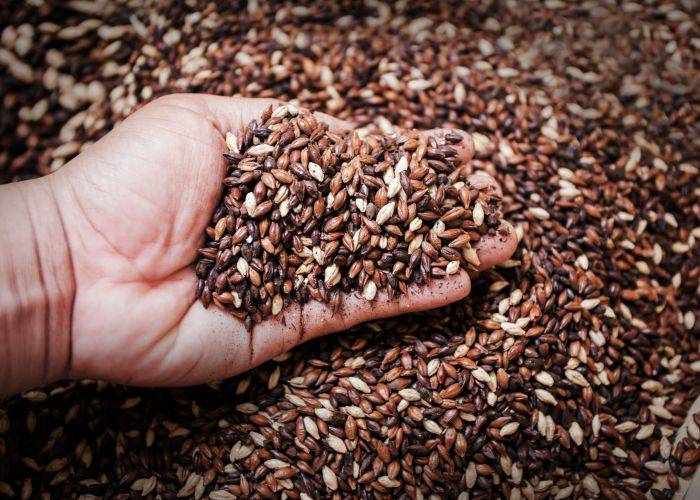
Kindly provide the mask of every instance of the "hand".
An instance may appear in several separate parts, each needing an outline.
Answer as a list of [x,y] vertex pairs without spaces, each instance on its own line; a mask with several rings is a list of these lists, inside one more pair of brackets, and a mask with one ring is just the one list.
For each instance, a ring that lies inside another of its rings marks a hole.
[[[335,314],[332,306],[315,302],[287,307],[279,316],[265,320],[248,333],[241,321],[213,307],[206,309],[194,297],[196,282],[193,261],[221,192],[226,167],[224,138],[227,131],[239,131],[274,101],[197,95],[174,95],[159,99],[138,111],[48,179],[61,214],[72,262],[75,286],[71,323],[69,376],[99,378],[122,383],[144,385],[188,385],[220,379],[244,371],[308,339],[338,331],[368,320],[440,306],[461,299],[470,292],[470,281],[466,272],[433,282],[429,287],[414,287],[410,294],[390,301],[384,292],[371,304],[353,295],[343,295],[344,314]],[[483,269],[509,258],[517,244],[512,230],[510,237],[484,239],[477,248]],[[349,124],[319,113],[335,132],[350,128]],[[471,181],[495,185],[493,178],[481,173]],[[471,151],[462,150],[463,158],[469,159]]]

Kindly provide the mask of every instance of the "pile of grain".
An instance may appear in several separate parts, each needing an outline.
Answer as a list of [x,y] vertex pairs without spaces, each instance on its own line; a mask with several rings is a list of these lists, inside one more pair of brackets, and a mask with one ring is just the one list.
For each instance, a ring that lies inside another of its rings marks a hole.
[[6,180],[45,174],[58,167],[147,100],[179,90],[280,98],[390,133],[395,128],[459,127],[473,134],[476,156],[469,167],[492,172],[503,185],[505,217],[515,224],[520,246],[514,257],[476,282],[471,298],[440,310],[370,324],[302,346],[240,377],[206,387],[177,390],[130,389],[89,381],[66,383],[30,392],[5,402],[0,410],[0,492],[26,498],[41,492],[52,497],[156,495],[222,499],[251,495],[258,497],[445,496],[532,498],[536,496],[634,498],[646,493],[666,499],[697,466],[700,431],[695,420],[674,447],[677,429],[700,390],[698,291],[700,284],[700,238],[698,97],[700,37],[698,5],[692,1],[627,3],[545,1],[541,3],[347,2],[297,4],[176,2],[146,8],[139,2],[70,2],[57,6],[42,1],[3,3],[1,47],[0,171]]
[[286,302],[305,303],[311,299],[339,306],[340,293],[360,292],[366,301],[376,300],[378,291],[386,290],[388,298],[408,294],[410,284],[428,285],[432,279],[456,274],[460,269],[478,271],[479,257],[472,244],[477,244],[485,234],[506,236],[510,230],[499,218],[499,196],[492,186],[472,186],[455,145],[462,145],[465,152],[473,150],[470,138],[454,132],[424,137],[416,130],[388,136],[371,134],[361,138],[357,131],[336,135],[312,113],[287,105],[267,109],[261,118],[250,123],[240,138],[229,132],[226,139],[232,150],[224,155],[229,162],[222,202],[215,210],[195,267],[199,278],[196,293],[206,308],[212,303],[245,321],[247,326],[282,312]]

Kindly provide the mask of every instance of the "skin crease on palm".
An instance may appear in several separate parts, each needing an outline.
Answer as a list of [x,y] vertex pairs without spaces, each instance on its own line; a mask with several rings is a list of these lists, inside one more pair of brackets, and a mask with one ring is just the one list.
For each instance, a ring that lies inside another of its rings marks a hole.
[[[239,131],[276,100],[242,99],[201,95],[177,95],[161,98],[139,110],[94,145],[49,178],[64,220],[75,278],[75,295],[72,318],[72,361],[69,376],[99,378],[136,385],[189,385],[221,379],[241,372],[290,349],[302,341],[344,329],[368,320],[437,307],[464,298],[470,291],[470,277],[463,271],[446,279],[435,280],[428,286],[412,286],[409,295],[389,300],[383,291],[372,304],[353,294],[343,294],[341,309],[316,302],[286,307],[279,316],[262,321],[250,334],[239,320],[213,307],[206,309],[194,297],[196,280],[192,263],[221,192],[221,182],[226,170],[224,133]],[[483,269],[509,258],[517,246],[513,230],[509,236],[485,239],[477,248]],[[318,113],[336,132],[352,125]],[[487,174],[475,174],[470,180],[475,183],[497,185]],[[462,150],[462,158],[467,161],[469,152]]]

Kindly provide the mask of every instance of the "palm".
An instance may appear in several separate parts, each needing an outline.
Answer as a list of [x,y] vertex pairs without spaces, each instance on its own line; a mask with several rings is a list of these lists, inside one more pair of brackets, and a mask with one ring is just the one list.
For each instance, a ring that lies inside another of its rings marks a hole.
[[[69,180],[76,194],[73,214],[81,223],[68,225],[82,229],[74,249],[74,261],[82,263],[76,269],[77,290],[74,312],[74,328],[84,329],[80,336],[86,342],[76,348],[94,351],[95,355],[80,357],[90,361],[91,366],[77,367],[80,372],[99,373],[100,367],[109,366],[109,376],[127,380],[139,377],[139,372],[161,365],[162,357],[173,349],[179,337],[172,334],[193,303],[194,273],[190,268],[209,216],[216,204],[224,165],[222,155],[224,144],[221,134],[204,114],[173,104],[144,109],[137,120],[127,120],[78,160],[88,165],[86,169],[77,164]],[[168,366],[167,370],[187,371],[187,361],[180,366]],[[124,374],[114,374],[114,366],[124,369]],[[98,353],[107,353],[110,359],[104,361]]]

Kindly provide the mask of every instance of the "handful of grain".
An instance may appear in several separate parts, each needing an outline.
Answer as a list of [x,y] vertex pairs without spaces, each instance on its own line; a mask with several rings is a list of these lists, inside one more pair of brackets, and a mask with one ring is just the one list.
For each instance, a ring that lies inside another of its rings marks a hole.
[[392,137],[375,135],[360,137],[356,132],[340,135],[330,132],[327,125],[310,113],[289,105],[267,110],[260,119],[249,124],[241,138],[228,134],[228,169],[222,201],[214,213],[196,264],[198,280],[197,295],[206,307],[212,303],[245,321],[248,327],[266,317],[279,314],[288,302],[329,301],[339,292],[359,293],[370,302],[384,289],[389,299],[408,292],[409,284],[423,284],[480,265],[474,246],[486,233],[504,229],[499,213],[500,199],[491,187],[476,187],[468,184],[466,167],[461,164],[454,146],[465,139],[457,132],[428,138],[413,130]]

